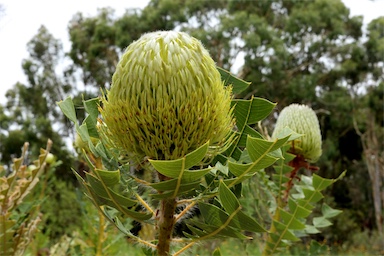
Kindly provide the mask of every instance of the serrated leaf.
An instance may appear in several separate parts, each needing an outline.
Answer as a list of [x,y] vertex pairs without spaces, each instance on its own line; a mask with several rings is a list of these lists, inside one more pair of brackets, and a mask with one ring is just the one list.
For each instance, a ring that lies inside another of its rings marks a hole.
[[320,176],[316,174],[313,174],[313,186],[315,189],[320,191],[325,189],[327,187],[331,185],[335,182],[341,179],[345,176],[346,172],[345,170],[344,172],[340,174],[338,178],[334,179],[329,179],[323,178]]
[[281,139],[277,139],[273,141],[268,141],[261,139],[248,136],[247,143],[247,147],[248,153],[253,161],[255,161],[260,158],[265,156],[267,154],[278,149],[285,144],[289,137],[286,137]]
[[214,205],[202,202],[199,202],[199,208],[202,215],[206,223],[220,227],[222,225],[226,222],[229,216],[229,214],[224,211],[216,206]]
[[312,240],[310,244],[310,248],[309,249],[310,255],[327,255],[329,254],[329,250],[328,246],[324,244],[324,245],[321,244],[315,240]]
[[173,178],[179,178],[181,172],[199,164],[206,154],[208,150],[209,142],[208,142],[202,146],[194,151],[188,154],[184,157],[176,160],[149,160],[153,167],[160,173],[168,177]]
[[219,187],[219,197],[220,201],[226,212],[228,212],[230,215],[240,207],[240,204],[238,200],[234,194],[232,192],[225,184],[225,183],[221,181]]
[[312,179],[313,185],[315,189],[320,191],[325,189],[327,187],[333,184],[334,182],[334,180],[333,179],[329,179],[323,178],[322,177],[315,174],[314,174]]
[[[148,185],[159,191],[174,191],[178,185],[178,179],[171,179],[173,180],[168,180],[160,182],[154,183]],[[197,182],[185,183],[181,184],[179,187],[178,191],[180,192],[184,192],[192,189],[197,187],[200,183],[198,180]]]
[[232,86],[232,92],[235,94],[241,93],[243,91],[252,83],[248,82],[247,82],[233,75],[228,71],[222,68],[218,67],[217,68],[221,76],[221,80],[225,82],[223,83],[227,86]]
[[228,226],[223,227],[223,226],[220,227],[199,222],[195,221],[191,221],[194,225],[201,229],[205,231],[205,238],[215,238],[230,237],[242,239],[246,239],[247,237],[240,232],[235,229]]
[[122,195],[119,194],[103,184],[103,182],[102,182],[91,174],[87,173],[87,180],[89,183],[89,187],[94,191],[97,196],[101,197],[106,200],[110,201],[113,203],[112,207],[117,208],[119,207],[117,206],[127,207],[131,207],[137,203],[137,201],[126,197]]
[[241,153],[240,147],[242,147],[244,140],[247,135],[260,137],[261,135],[252,129],[249,125],[254,124],[263,119],[271,112],[275,105],[275,104],[267,100],[259,98],[253,98],[250,100],[232,100],[231,104],[234,109],[233,113],[236,120],[236,126],[238,130],[236,133],[237,135],[234,140],[232,144],[223,154],[236,160],[240,159]]
[[302,190],[305,196],[305,198],[309,200],[309,202],[314,203],[315,203],[321,200],[321,199],[325,197],[318,191],[311,190],[306,188],[303,188]]
[[332,225],[332,223],[323,216],[321,217],[317,217],[313,218],[313,224],[316,228],[320,228],[327,227]]
[[280,214],[281,218],[287,226],[288,229],[299,230],[303,229],[305,228],[305,224],[299,221],[296,217],[296,212],[294,212],[295,216],[282,209],[280,209]]
[[64,101],[61,101],[57,103],[60,108],[64,114],[66,116],[73,122],[76,124],[77,124],[77,121],[75,108],[71,97],[67,97]]
[[325,218],[330,218],[334,217],[338,215],[343,212],[340,210],[334,209],[329,206],[328,205],[324,203],[322,206],[322,213]]
[[243,130],[246,124],[256,124],[257,122],[262,120],[268,116],[275,106],[275,104],[265,99],[255,97],[250,100],[243,100],[241,99],[233,100],[231,104],[235,106],[234,111],[234,115],[236,118],[236,123],[239,130]]
[[105,185],[109,187],[117,184],[120,182],[120,172],[119,170],[113,171],[101,170],[96,168],[94,171],[98,177],[102,180]]
[[306,232],[304,233],[311,234],[317,234],[321,232],[317,229],[317,228],[312,225],[306,225],[306,227],[304,231]]
[[272,165],[278,159],[267,155],[266,156],[248,164],[239,164],[231,162],[228,163],[228,166],[231,172],[237,176],[240,177],[241,175],[248,174],[250,175],[256,173],[256,172],[261,170]]
[[254,232],[266,232],[266,230],[254,219],[247,215],[242,211],[239,211],[233,218],[230,223],[230,226],[240,228],[238,229]]
[[308,217],[311,213],[311,210],[309,210],[299,205],[291,198],[289,198],[288,201],[288,205],[291,212],[294,212],[296,217],[299,218],[304,218]]
[[282,138],[289,137],[287,141],[292,141],[297,139],[303,136],[303,134],[296,133],[296,132],[292,130],[288,127],[285,127],[284,129],[279,132],[279,134],[277,134],[276,138]]
[[83,122],[87,124],[88,131],[90,136],[94,138],[99,138],[99,135],[97,129],[97,119],[99,114],[98,107],[99,102],[99,98],[94,98],[84,101],[83,99],[83,103],[85,110],[88,114],[88,115]]

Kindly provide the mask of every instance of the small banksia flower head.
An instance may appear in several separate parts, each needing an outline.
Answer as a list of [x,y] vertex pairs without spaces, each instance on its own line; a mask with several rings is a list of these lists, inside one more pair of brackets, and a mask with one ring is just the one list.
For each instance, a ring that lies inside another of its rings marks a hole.
[[309,107],[305,105],[296,104],[292,104],[283,109],[280,114],[277,120],[275,128],[271,137],[275,138],[285,127],[287,127],[299,134],[303,134],[303,136],[294,141],[291,150],[291,152],[302,156],[310,162],[316,162],[322,154],[322,148],[321,150],[322,142],[321,133],[318,119],[315,112]]
[[225,148],[225,142],[233,126],[232,110],[230,106],[231,96],[231,87],[225,88],[213,60],[200,41],[183,32],[165,31],[160,31],[145,34],[136,41],[129,45],[119,62],[112,78],[112,85],[106,96],[102,99],[103,106],[100,110],[104,123],[104,133],[123,153],[136,160],[146,157],[161,160],[170,160],[180,158],[208,142],[212,151]]

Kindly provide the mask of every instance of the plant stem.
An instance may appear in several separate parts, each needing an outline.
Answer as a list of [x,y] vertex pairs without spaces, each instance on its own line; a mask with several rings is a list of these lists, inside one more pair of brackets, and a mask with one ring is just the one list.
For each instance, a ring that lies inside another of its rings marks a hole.
[[98,239],[96,255],[99,256],[103,255],[102,253],[103,247],[105,227],[105,218],[101,211],[98,211],[99,217],[99,222]]
[[169,255],[171,238],[172,238],[172,234],[175,221],[174,215],[176,206],[176,201],[174,197],[169,199],[165,199],[161,200],[160,204],[160,208],[158,214],[158,222],[159,234],[157,248],[157,252],[159,256],[165,256]]

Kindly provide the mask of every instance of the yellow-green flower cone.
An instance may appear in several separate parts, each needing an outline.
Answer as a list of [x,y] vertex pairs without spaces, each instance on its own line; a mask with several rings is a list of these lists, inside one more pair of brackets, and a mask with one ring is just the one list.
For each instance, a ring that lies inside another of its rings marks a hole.
[[223,148],[233,125],[232,111],[230,106],[231,96],[231,88],[225,88],[213,60],[200,41],[183,32],[165,31],[159,31],[146,34],[128,46],[119,63],[113,76],[111,89],[104,98],[101,112],[105,125],[104,132],[117,147],[131,158],[138,159],[145,157],[161,160],[170,160],[180,158],[203,145],[209,141],[211,150]]
[[322,140],[320,128],[318,119],[315,112],[309,107],[305,105],[296,104],[292,104],[283,109],[280,114],[277,120],[275,128],[271,137],[275,138],[283,129],[287,127],[299,134],[303,134],[303,136],[296,140],[295,139],[291,151],[294,153],[302,156],[310,162],[316,162],[322,154]]

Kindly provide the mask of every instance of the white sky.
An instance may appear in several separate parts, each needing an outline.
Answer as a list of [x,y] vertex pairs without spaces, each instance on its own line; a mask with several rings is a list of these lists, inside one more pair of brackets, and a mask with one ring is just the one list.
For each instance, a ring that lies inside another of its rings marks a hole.
[[[5,13],[0,14],[0,104],[5,103],[5,94],[15,83],[19,81],[24,83],[26,80],[21,68],[21,63],[23,59],[28,57],[26,47],[27,44],[37,32],[39,27],[43,24],[53,36],[63,42],[65,51],[69,50],[67,27],[68,23],[74,14],[81,11],[85,16],[91,16],[97,14],[97,9],[108,6],[113,8],[118,16],[122,15],[127,8],[144,8],[150,0],[70,0],[64,1],[42,0],[0,0],[0,4],[5,8]],[[384,0],[342,0],[350,10],[352,16],[359,15],[363,15],[365,25],[373,19],[384,15]]]

